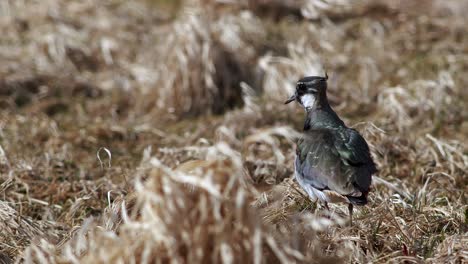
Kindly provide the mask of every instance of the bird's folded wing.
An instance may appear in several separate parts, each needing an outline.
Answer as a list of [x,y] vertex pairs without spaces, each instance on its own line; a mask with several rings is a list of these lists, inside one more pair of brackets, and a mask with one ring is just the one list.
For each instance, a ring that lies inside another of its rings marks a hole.
[[341,131],[331,130],[315,131],[304,136],[298,143],[296,169],[303,178],[304,182],[319,190],[332,190],[342,195],[359,196],[368,191],[371,181],[371,176],[375,171],[375,166],[370,156],[369,149],[367,144],[357,131],[350,129],[344,129]]
[[334,141],[335,147],[341,159],[345,166],[343,167],[348,173],[344,172],[349,175],[351,183],[360,191],[367,192],[371,183],[371,177],[377,170],[370,153],[368,145],[362,136],[354,129],[347,128],[337,132],[335,136],[336,140]]

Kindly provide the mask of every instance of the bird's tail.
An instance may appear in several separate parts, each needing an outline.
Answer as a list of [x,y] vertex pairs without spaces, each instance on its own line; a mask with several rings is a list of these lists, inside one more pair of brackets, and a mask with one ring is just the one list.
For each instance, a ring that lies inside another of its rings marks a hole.
[[358,205],[363,205],[367,204],[367,195],[364,194],[358,197],[352,196],[346,196],[348,200],[351,204]]

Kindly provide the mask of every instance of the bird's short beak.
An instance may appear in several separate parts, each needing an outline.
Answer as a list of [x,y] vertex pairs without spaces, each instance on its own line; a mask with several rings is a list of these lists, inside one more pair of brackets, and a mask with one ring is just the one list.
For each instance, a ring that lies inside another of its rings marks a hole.
[[296,100],[296,95],[295,94],[293,95],[285,101],[285,104],[288,104],[293,101]]

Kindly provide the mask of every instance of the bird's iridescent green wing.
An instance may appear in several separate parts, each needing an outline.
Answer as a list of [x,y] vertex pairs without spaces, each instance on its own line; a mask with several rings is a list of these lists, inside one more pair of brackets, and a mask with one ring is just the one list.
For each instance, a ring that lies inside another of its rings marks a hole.
[[371,176],[376,170],[369,152],[369,148],[367,144],[357,131],[350,129],[344,128],[342,129],[327,129],[308,132],[298,143],[296,166],[296,170],[301,174],[305,182],[313,186],[314,188],[335,191],[343,195],[355,195],[359,196],[368,192],[371,181]]
[[372,159],[368,145],[364,139],[356,130],[348,128],[339,129],[335,134],[335,147],[342,161],[345,166],[343,166],[344,172],[346,174],[350,177],[351,182],[363,192],[367,192],[371,183],[371,175],[376,172],[376,167]]
[[296,165],[296,169],[303,178],[305,183],[309,184],[315,188],[321,190],[336,188],[336,184],[341,185],[339,176],[341,169],[341,159],[333,144],[333,136],[328,130],[318,130],[316,131],[308,131],[298,143]]

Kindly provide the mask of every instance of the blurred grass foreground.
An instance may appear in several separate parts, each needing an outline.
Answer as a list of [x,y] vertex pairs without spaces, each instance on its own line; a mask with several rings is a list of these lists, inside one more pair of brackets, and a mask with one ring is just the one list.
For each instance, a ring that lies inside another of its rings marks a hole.
[[[468,145],[468,52],[467,1],[448,0],[390,1],[352,0],[231,0],[137,0],[133,1],[111,0],[0,0],[0,263],[266,263],[468,263]],[[283,104],[299,77],[324,74],[326,69],[329,76],[329,100],[348,125],[358,129],[368,141],[379,171],[374,179],[369,205],[356,209],[354,226],[346,225],[347,207],[334,203],[328,211],[308,199],[293,179],[294,143],[300,134],[304,114],[298,106]]]

